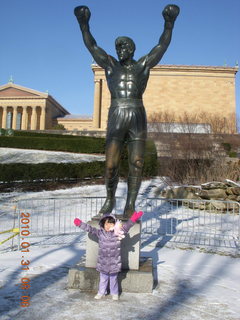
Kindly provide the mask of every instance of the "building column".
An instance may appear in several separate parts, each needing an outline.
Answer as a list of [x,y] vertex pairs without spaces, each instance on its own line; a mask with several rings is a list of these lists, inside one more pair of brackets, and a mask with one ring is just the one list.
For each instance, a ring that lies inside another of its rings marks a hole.
[[32,110],[31,125],[31,130],[36,130],[37,126],[37,108],[36,106],[32,106]]
[[12,125],[12,129],[15,130],[16,130],[17,124],[17,107],[13,107],[13,114]]
[[42,106],[44,107],[41,107],[41,111],[40,124],[40,130],[45,130],[46,118],[46,106]]
[[99,78],[98,80],[94,80],[95,85],[94,92],[94,107],[93,122],[93,126],[96,128],[100,128],[100,117],[101,99],[101,81]]
[[27,106],[22,106],[23,111],[22,114],[21,130],[27,130]]
[[6,129],[7,123],[7,107],[5,106],[1,107],[3,108],[2,119],[2,128],[5,129]]

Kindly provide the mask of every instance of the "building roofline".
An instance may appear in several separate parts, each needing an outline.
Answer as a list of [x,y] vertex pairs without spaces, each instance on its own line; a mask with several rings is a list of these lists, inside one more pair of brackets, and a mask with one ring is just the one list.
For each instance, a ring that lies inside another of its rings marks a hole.
[[[195,65],[163,65],[159,64],[152,68],[152,70],[165,70],[184,71],[190,71],[194,72],[199,71],[208,71],[206,72],[212,71],[216,72],[237,73],[239,68],[238,66],[231,67],[229,66],[215,66]],[[91,67],[93,71],[94,72],[104,70],[100,66],[96,64],[92,64]]]
[[57,117],[57,119],[67,121],[76,121],[83,120],[87,121],[85,120],[92,121],[93,119],[93,117],[92,116],[84,115],[80,115],[68,114],[68,115],[61,117]]
[[50,95],[47,93],[42,92],[29,88],[13,83],[10,82],[6,84],[0,86],[0,91],[9,88],[14,88],[19,90],[28,92],[37,96],[16,96],[12,97],[10,96],[2,97],[2,99],[43,99],[50,100],[55,106],[66,114],[70,114],[61,104]]
[[48,96],[48,94],[29,88],[13,83],[10,82],[0,86],[0,90],[3,90],[9,88],[14,88],[19,90],[28,92],[44,98],[47,98]]

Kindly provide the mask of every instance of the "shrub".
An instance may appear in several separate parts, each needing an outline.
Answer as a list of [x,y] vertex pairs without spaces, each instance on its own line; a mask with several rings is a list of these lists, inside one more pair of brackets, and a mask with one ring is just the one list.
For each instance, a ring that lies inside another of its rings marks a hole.
[[[198,184],[210,181],[223,181],[227,179],[238,181],[240,173],[240,167],[235,166],[234,162],[228,164],[228,158],[226,156],[226,151],[228,151],[228,155],[233,157],[237,154],[231,150],[231,144],[227,142],[223,144],[221,136],[204,135],[196,134],[167,134],[169,135],[160,134],[161,143],[167,143],[168,151],[167,157],[163,157],[159,159],[159,175],[169,177],[171,181],[186,184]],[[223,150],[223,145],[225,149]]]
[[0,136],[4,136],[5,134],[5,132],[6,130],[2,128],[0,130]]
[[105,150],[105,139],[101,138],[85,137],[76,137],[59,135],[59,137],[49,135],[47,136],[16,136],[12,137],[0,136],[0,147],[18,148],[25,149],[31,149],[48,150],[61,151],[81,153],[98,153],[103,154]]
[[5,129],[1,128],[0,131],[0,136],[13,136],[14,134],[14,130],[12,129]]
[[99,161],[84,163],[62,163],[58,164],[54,163],[28,164],[19,163],[17,164],[0,164],[0,182],[8,182],[19,181],[28,182],[36,180],[51,180],[55,181],[60,180],[76,179],[93,178],[98,176],[102,176],[104,173],[105,162]]
[[229,157],[233,158],[237,158],[237,152],[233,151],[231,151],[228,153]]
[[52,130],[66,130],[63,124],[58,124],[53,127],[52,126]]
[[228,152],[230,152],[232,148],[230,143],[225,142],[221,144],[223,145],[221,146],[223,146],[225,151]]

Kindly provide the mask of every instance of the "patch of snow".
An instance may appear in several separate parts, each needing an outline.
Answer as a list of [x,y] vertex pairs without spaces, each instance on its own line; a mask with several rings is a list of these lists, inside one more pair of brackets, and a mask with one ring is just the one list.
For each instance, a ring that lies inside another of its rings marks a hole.
[[238,183],[234,181],[227,179],[225,181],[230,183],[231,184],[237,186],[235,187],[240,187],[240,183]]
[[105,161],[105,157],[106,156],[102,155],[83,154],[64,152],[49,151],[33,150],[27,149],[5,148],[0,148],[0,163],[4,164],[11,163],[29,163],[33,164],[49,162],[50,163],[78,163],[82,162],[101,161]]

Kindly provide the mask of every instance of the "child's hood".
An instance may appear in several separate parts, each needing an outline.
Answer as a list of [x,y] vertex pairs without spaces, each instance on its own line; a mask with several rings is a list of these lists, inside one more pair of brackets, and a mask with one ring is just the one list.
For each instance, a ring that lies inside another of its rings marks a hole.
[[103,219],[106,218],[110,217],[114,219],[116,223],[117,218],[116,220],[116,217],[112,214],[104,214],[99,221],[99,225]]
[[[106,214],[104,215],[103,215],[99,221],[100,229],[103,229],[104,231],[104,228],[101,222],[102,222],[103,219],[105,218],[105,219],[110,217],[114,219],[116,225],[117,218],[116,220],[116,217],[112,214]],[[109,230],[112,231],[114,230]]]

